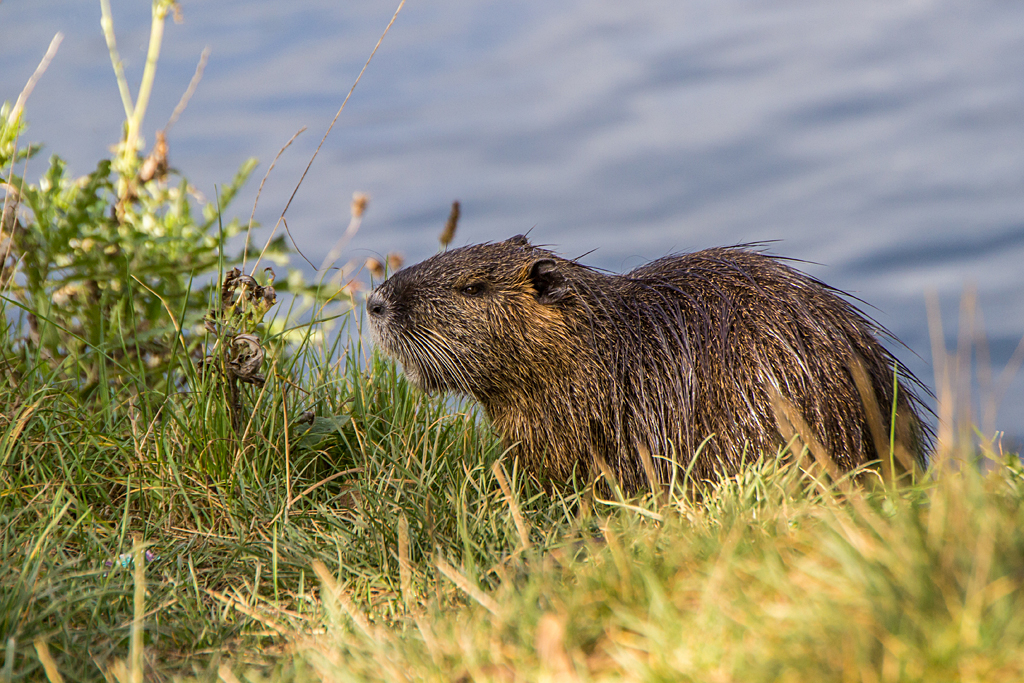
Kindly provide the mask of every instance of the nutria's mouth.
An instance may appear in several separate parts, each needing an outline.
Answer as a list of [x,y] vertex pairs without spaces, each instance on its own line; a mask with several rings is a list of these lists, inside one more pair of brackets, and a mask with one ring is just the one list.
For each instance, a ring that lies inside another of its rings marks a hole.
[[426,393],[436,393],[439,389],[426,379],[419,365],[411,360],[388,353],[388,355],[399,363],[407,381],[418,389]]
[[409,382],[421,390],[429,392],[428,383],[424,378],[424,373],[420,365],[416,360],[416,354],[408,353],[407,344],[399,342],[393,332],[391,322],[380,308],[371,308],[372,299],[367,300],[367,309],[370,314],[369,319],[372,339],[377,347],[387,356],[398,362],[402,367],[404,374]]
[[398,347],[393,355],[403,366],[411,382],[420,389],[429,393],[451,391],[472,395],[470,382],[456,354],[451,348],[449,342],[434,330],[418,327],[402,328]]
[[410,324],[397,321],[386,300],[376,290],[366,299],[372,337],[377,346],[387,355],[401,364],[407,380],[417,388],[427,393],[453,391],[471,395],[470,383],[448,341],[435,331]]

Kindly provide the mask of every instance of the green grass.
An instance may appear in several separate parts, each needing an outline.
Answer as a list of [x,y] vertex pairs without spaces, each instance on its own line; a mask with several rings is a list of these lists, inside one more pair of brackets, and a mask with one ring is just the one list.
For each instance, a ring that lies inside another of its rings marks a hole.
[[601,507],[575,530],[552,536],[517,557],[495,557],[491,573],[501,577],[484,605],[442,580],[440,597],[418,594],[404,618],[385,617],[366,602],[362,606],[379,627],[364,632],[345,611],[326,609],[326,635],[302,640],[282,676],[290,680],[369,680],[904,681],[1017,681],[1024,677],[1024,595],[1021,591],[1024,552],[1021,499],[1024,477],[1019,465],[998,466],[983,476],[972,470],[946,474],[931,484],[897,492],[856,490],[844,497],[789,492],[798,474],[768,462],[714,488],[699,506],[678,501],[656,519],[630,510]]
[[[15,653],[3,663],[15,680],[41,675],[35,640],[45,639],[59,669],[72,679],[98,678],[116,658],[125,658],[133,612],[133,571],[119,560],[132,550],[133,537],[140,536],[158,558],[147,565],[145,640],[150,671],[156,677],[205,668],[213,655],[266,658],[288,640],[253,616],[267,609],[289,634],[319,620],[318,582],[310,569],[315,559],[358,588],[359,595],[393,616],[398,605],[388,599],[399,587],[395,550],[398,519],[404,517],[410,530],[410,556],[419,563],[439,552],[485,566],[511,543],[500,492],[482,472],[502,453],[498,444],[473,415],[412,392],[391,366],[374,359],[365,367],[356,352],[307,348],[272,368],[264,389],[246,389],[244,433],[234,431],[224,388],[211,377],[194,377],[193,389],[166,398],[147,394],[131,384],[110,396],[83,400],[75,384],[46,375],[43,364],[4,383],[0,438],[0,637]],[[307,409],[316,414],[316,436],[297,418]]]
[[[250,161],[197,222],[183,182],[141,179],[141,152],[126,142],[84,182],[68,177],[55,156],[46,183],[23,185],[13,173],[30,152],[18,146],[22,123],[3,106],[0,124],[0,174],[5,174],[0,311],[0,681],[406,681],[983,681],[1024,681],[1024,472],[1017,457],[977,446],[952,399],[952,369],[969,368],[970,349],[939,363],[941,461],[915,484],[888,489],[869,473],[859,485],[818,481],[776,453],[719,484],[668,492],[668,499],[605,500],[589,488],[549,489],[504,457],[503,447],[470,404],[422,396],[381,358],[324,341],[323,324],[262,323],[266,300],[224,303],[216,286],[232,263],[222,250],[239,223],[220,224],[220,212],[254,165]],[[217,370],[198,371],[198,358],[214,348],[193,354],[207,314],[222,334],[255,333],[267,351],[264,385],[240,384],[238,400]],[[288,282],[289,292],[318,306],[347,299],[338,289],[350,274],[340,271],[327,287]],[[147,100],[134,103],[112,50],[131,131],[137,131]],[[182,239],[153,242],[149,222]],[[153,22],[160,30],[171,2],[159,0]],[[347,311],[334,324],[352,323]]]
[[[244,429],[235,432],[224,387],[212,375],[192,377],[191,388],[166,397],[146,392],[137,381],[87,398],[43,363],[4,382],[0,403],[0,647],[4,654],[0,680],[42,680],[47,659],[65,680],[130,679],[134,615],[142,614],[139,649],[146,680],[370,680],[1017,681],[1024,677],[1024,474],[1016,457],[988,455],[983,468],[967,465],[964,451],[917,484],[896,490],[870,485],[846,490],[814,482],[784,459],[771,458],[693,496],[675,490],[667,506],[652,497],[609,502],[586,491],[549,490],[505,460],[500,443],[470,406],[428,398],[410,388],[392,365],[355,349],[320,348],[308,340],[296,353],[269,360],[266,386],[244,388]],[[155,555],[138,576],[130,557],[136,537]]]

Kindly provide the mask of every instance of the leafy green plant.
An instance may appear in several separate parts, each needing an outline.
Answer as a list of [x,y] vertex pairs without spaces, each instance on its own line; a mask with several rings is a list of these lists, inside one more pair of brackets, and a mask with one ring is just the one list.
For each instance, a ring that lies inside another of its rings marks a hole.
[[[89,390],[140,376],[150,388],[165,382],[177,351],[191,352],[204,336],[203,318],[210,303],[218,299],[219,273],[241,260],[224,255],[229,241],[243,229],[237,218],[226,223],[220,218],[258,163],[254,158],[244,162],[231,182],[217,189],[217,202],[206,202],[184,177],[167,166],[167,131],[186,103],[191,87],[165,129],[157,132],[151,152],[143,156],[140,130],[151,91],[166,15],[179,9],[173,0],[154,0],[150,47],[137,99],[132,100],[117,51],[109,3],[101,0],[104,30],[125,109],[125,135],[110,158],[101,160],[90,174],[77,178],[70,175],[64,160],[54,153],[43,176],[33,184],[15,173],[16,166],[38,154],[40,147],[18,145],[26,127],[23,118],[24,95],[14,107],[5,104],[0,112],[0,189],[4,190],[0,240],[0,276],[5,314],[5,356],[21,374],[31,367],[45,367]],[[279,257],[285,243],[278,239],[267,252]]]
[[[6,233],[5,299],[22,309],[27,327],[17,346],[25,361],[37,355],[69,377],[77,377],[90,386],[123,374],[127,365],[145,369],[146,377],[158,377],[167,371],[180,330],[192,330],[200,323],[217,284],[210,276],[223,266],[226,241],[241,231],[237,219],[222,226],[219,213],[230,203],[257,163],[253,158],[244,163],[231,183],[220,192],[220,207],[208,202],[197,217],[187,180],[180,176],[175,184],[168,181],[172,173],[142,181],[138,177],[127,179],[110,159],[101,161],[93,172],[81,178],[70,177],[63,159],[53,154],[46,174],[34,185],[9,172],[0,177],[7,191],[6,203],[13,208]],[[0,151],[0,164],[5,169],[34,152],[5,144]],[[21,120],[9,121],[7,107],[0,114],[0,140],[15,138],[22,130]]]

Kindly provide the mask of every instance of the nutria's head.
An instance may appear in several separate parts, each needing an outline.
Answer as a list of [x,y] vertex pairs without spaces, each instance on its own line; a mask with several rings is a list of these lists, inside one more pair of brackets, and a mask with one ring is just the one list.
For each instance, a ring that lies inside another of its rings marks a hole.
[[587,269],[530,244],[525,236],[517,236],[503,242],[475,245],[444,252],[394,274],[368,296],[366,305],[373,336],[380,348],[401,363],[409,380],[425,391],[455,391],[474,396],[486,404],[511,390],[519,392],[559,355],[566,351],[564,309],[572,303],[573,291],[569,278],[574,271]]

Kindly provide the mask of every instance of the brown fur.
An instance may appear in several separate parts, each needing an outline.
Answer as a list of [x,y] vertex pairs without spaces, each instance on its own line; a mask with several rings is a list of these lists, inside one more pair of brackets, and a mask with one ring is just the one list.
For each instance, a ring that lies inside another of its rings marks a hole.
[[673,458],[682,469],[692,465],[692,476],[705,480],[735,471],[744,460],[775,453],[782,440],[771,405],[772,386],[795,407],[843,471],[879,459],[850,366],[861,358],[889,430],[894,364],[901,375],[897,403],[901,441],[920,463],[930,437],[917,414],[922,405],[911,389],[921,385],[877,340],[880,328],[831,288],[773,258],[742,247],[719,248],[658,259],[625,275],[606,274],[533,246],[522,235],[500,243],[476,245],[448,251],[393,275],[368,297],[367,306],[374,336],[382,350],[401,362],[410,381],[426,391],[452,391],[473,396],[482,404],[493,424],[528,468],[557,480],[588,474],[603,460],[628,492],[647,485],[642,452],[654,454],[655,475],[662,483],[671,480]]

